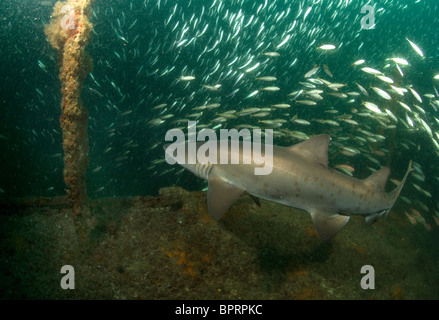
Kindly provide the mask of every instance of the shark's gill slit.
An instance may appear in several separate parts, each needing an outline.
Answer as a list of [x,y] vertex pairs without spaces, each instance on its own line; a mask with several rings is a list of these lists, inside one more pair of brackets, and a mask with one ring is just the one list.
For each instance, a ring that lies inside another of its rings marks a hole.
[[212,165],[210,163],[204,164],[197,163],[196,166],[196,171],[195,173],[197,176],[206,180],[208,180],[208,178],[212,169]]

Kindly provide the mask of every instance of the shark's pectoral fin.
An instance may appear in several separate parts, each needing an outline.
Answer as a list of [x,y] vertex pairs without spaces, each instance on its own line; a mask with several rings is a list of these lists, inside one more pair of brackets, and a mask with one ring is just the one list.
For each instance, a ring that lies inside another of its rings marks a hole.
[[315,226],[320,236],[324,240],[329,240],[348,222],[350,217],[338,214],[337,212],[332,212],[329,208],[329,210],[320,209],[316,209],[311,212],[311,216],[313,220]]
[[223,216],[230,207],[239,197],[244,191],[244,190],[233,185],[222,179],[216,175],[212,172],[211,176],[209,177],[208,184],[207,202],[208,206],[208,210],[210,215],[213,219],[217,221],[223,217]]

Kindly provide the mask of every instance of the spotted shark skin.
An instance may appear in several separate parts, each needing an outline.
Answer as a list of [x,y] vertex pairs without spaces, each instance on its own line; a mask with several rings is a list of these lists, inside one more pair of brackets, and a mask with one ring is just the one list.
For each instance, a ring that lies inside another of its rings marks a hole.
[[[272,170],[270,174],[264,175],[255,175],[254,168],[261,167],[260,161],[256,164],[251,154],[242,152],[243,148],[239,148],[239,164],[214,164],[208,163],[204,164],[192,159],[192,165],[188,160],[195,155],[186,154],[184,159],[178,159],[165,148],[165,152],[176,160],[180,160],[181,165],[198,176],[208,180],[208,190],[207,199],[209,213],[214,220],[219,220],[244,191],[256,197],[304,210],[310,213],[317,231],[323,240],[329,240],[347,223],[350,215],[361,215],[365,217],[366,223],[370,224],[380,217],[388,213],[395,202],[411,170],[411,160],[405,175],[400,183],[393,191],[386,193],[384,188],[391,170],[387,167],[383,168],[365,179],[360,180],[332,169],[328,168],[328,150],[330,137],[322,133],[298,144],[288,147],[273,146],[273,155],[271,159]],[[229,143],[229,159],[234,155]],[[201,144],[197,142],[197,151]],[[220,153],[219,142],[217,154]]]

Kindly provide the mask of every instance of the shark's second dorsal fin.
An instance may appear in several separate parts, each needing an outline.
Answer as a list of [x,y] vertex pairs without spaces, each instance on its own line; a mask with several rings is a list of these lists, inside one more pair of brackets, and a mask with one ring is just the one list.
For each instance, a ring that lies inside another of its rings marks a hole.
[[366,183],[370,183],[374,185],[375,185],[377,191],[383,192],[385,191],[385,187],[388,177],[390,173],[390,169],[389,167],[385,167],[374,173],[364,180]]
[[319,163],[325,167],[328,167],[328,148],[330,139],[330,135],[322,134],[313,137],[307,140],[297,144],[289,147],[290,150],[299,153],[303,156]]

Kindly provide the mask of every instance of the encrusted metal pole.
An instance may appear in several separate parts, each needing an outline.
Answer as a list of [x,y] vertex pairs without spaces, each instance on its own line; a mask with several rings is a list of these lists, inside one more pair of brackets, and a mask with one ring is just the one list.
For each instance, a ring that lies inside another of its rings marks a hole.
[[88,163],[88,153],[89,149],[87,129],[88,113],[81,100],[80,95],[84,78],[92,70],[92,61],[89,55],[85,52],[85,48],[89,41],[92,25],[88,19],[92,0],[69,0],[55,4],[50,23],[45,27],[45,32],[52,46],[58,50],[62,98],[62,111],[60,122],[63,134],[64,166],[63,173],[67,191],[67,197],[73,208],[74,216],[74,221],[80,244],[87,241],[90,228],[92,223],[87,199],[86,174]]

